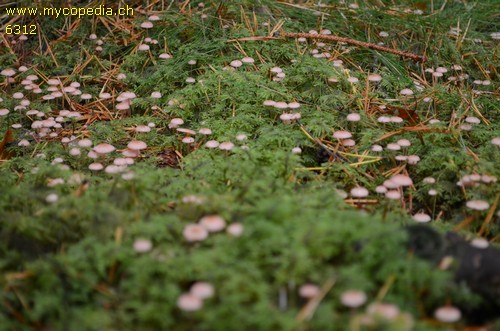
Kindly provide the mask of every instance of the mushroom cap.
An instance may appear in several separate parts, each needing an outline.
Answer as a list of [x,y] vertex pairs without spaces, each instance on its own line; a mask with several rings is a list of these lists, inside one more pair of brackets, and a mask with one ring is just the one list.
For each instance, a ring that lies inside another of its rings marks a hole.
[[145,21],[141,23],[140,26],[145,29],[149,29],[153,28],[154,24],[150,21]]
[[173,57],[169,54],[167,53],[163,53],[159,55],[159,58],[164,59],[169,59]]
[[182,310],[185,311],[195,311],[200,310],[203,306],[203,300],[198,297],[190,293],[186,293],[188,294],[182,294],[177,300],[177,307]]
[[396,143],[402,147],[407,147],[411,146],[411,142],[407,139],[399,139]]
[[346,118],[348,120],[346,121],[355,122],[360,121],[361,117],[360,114],[356,113],[352,113],[348,114]]
[[242,66],[243,62],[239,60],[234,60],[230,62],[230,66],[236,68],[238,68]]
[[416,164],[420,161],[420,157],[417,155],[409,155],[408,158],[408,164],[412,164],[412,165]]
[[390,150],[396,151],[401,149],[401,146],[395,143],[390,143],[385,147]]
[[184,133],[188,135],[195,135],[196,133],[195,131],[190,129],[184,128],[177,128],[176,131],[179,132]]
[[190,294],[191,294],[203,300],[203,299],[207,299],[211,297],[213,297],[215,291],[213,285],[207,282],[201,282],[201,281],[193,284],[190,289]]
[[215,140],[210,140],[205,143],[205,147],[210,148],[215,148],[219,147],[219,142]]
[[390,118],[390,122],[395,123],[401,123],[403,122],[403,118],[402,118],[398,116],[391,116]]
[[147,239],[145,239],[139,238],[141,239],[136,239],[133,244],[134,251],[138,252],[139,253],[144,253],[149,252],[152,248],[153,246],[151,241]]
[[100,163],[92,163],[87,167],[91,170],[95,171],[99,171],[103,169],[105,167]]
[[47,80],[47,84],[53,86],[59,85],[61,83],[59,79],[53,78]]
[[247,135],[242,133],[240,135],[239,133],[236,137],[236,138],[238,141],[242,141],[247,139]]
[[465,119],[466,122],[469,123],[474,124],[478,124],[480,123],[480,119],[474,116],[467,116]]
[[369,74],[367,79],[370,81],[377,82],[381,81],[382,80],[382,76],[378,74],[372,73],[373,74]]
[[72,93],[76,91],[76,88],[72,86],[67,86],[63,88],[63,91],[67,93]]
[[273,106],[278,109],[287,109],[288,107],[288,103],[284,102],[275,102],[275,104]]
[[244,230],[244,228],[243,224],[239,223],[232,223],[226,228],[226,232],[231,235],[235,237],[238,237],[242,235]]
[[307,283],[300,286],[299,291],[299,295],[304,298],[309,299],[317,295],[320,291],[319,287],[317,285],[309,283]]
[[365,303],[367,299],[367,297],[365,293],[361,291],[357,290],[350,290],[343,292],[341,296],[341,303],[345,306],[352,308],[356,308],[359,307]]
[[423,180],[424,183],[429,184],[434,184],[436,182],[435,178],[431,177],[425,177]]
[[138,157],[140,154],[138,150],[133,150],[128,148],[122,151],[122,155],[128,158],[131,158]]
[[436,319],[442,322],[447,323],[452,323],[456,322],[461,319],[461,312],[458,308],[451,306],[443,306],[435,310],[434,315]]
[[401,198],[401,193],[397,190],[390,190],[385,193],[385,197],[388,199],[395,200],[397,200]]
[[356,145],[356,142],[352,139],[344,139],[346,140],[342,140],[341,143],[342,145],[347,147],[351,147]]
[[3,69],[0,73],[0,75],[7,77],[11,77],[15,75],[16,73],[15,69],[11,68],[5,68],[7,69]]
[[283,121],[291,121],[293,118],[293,114],[289,113],[284,113],[280,115],[280,119]]
[[424,213],[417,213],[412,216],[412,217],[414,221],[421,223],[425,223],[431,221],[431,217],[428,214]]
[[333,136],[338,139],[347,139],[352,137],[352,134],[349,132],[344,130],[340,130],[335,132],[334,132]]
[[220,143],[219,148],[219,149],[224,150],[229,150],[233,149],[234,145],[232,142],[228,141]]
[[123,171],[124,171],[126,166],[119,166],[115,164],[113,164],[106,166],[106,168],[104,170],[106,173],[113,174],[119,173]]
[[398,307],[392,304],[384,303],[371,303],[367,310],[369,315],[377,315],[389,320],[393,320],[395,318],[399,315],[400,311]]
[[146,133],[151,131],[151,127],[150,127],[146,125],[138,125],[134,130],[135,132]]
[[128,148],[129,149],[137,151],[142,150],[147,148],[147,144],[145,142],[137,140],[132,140],[134,141],[129,142],[127,146]]
[[149,48],[149,45],[144,44],[140,44],[138,48],[140,51],[145,51],[149,50],[150,46]]
[[206,215],[199,220],[199,224],[205,228],[208,232],[217,232],[221,231],[225,228],[226,224],[225,220],[220,216],[218,215]]
[[489,243],[487,239],[478,237],[479,238],[473,238],[475,239],[471,240],[470,245],[474,247],[483,249],[488,247],[489,245]]
[[198,130],[198,134],[199,133],[203,135],[208,135],[212,134],[212,130],[208,128],[201,128]]
[[369,191],[366,188],[358,186],[359,187],[352,188],[350,192],[351,196],[358,198],[361,198],[366,197],[369,195]]
[[175,128],[180,125],[184,124],[184,121],[180,118],[172,118],[168,126],[170,127],[168,128]]
[[380,123],[388,123],[392,121],[390,117],[385,116],[381,116],[377,118],[377,121]]
[[406,88],[400,91],[401,96],[402,95],[412,95],[414,94],[412,90],[408,88]]
[[189,242],[201,241],[205,240],[208,236],[208,232],[205,227],[202,226],[198,224],[189,224],[184,227],[183,234],[184,238]]
[[126,110],[130,108],[130,104],[128,100],[127,100],[120,102],[114,107],[118,110]]
[[245,57],[241,59],[241,62],[244,63],[253,63],[256,61],[253,58],[249,57]]
[[186,144],[190,144],[194,143],[195,139],[193,137],[187,136],[189,137],[184,137],[182,140],[182,142]]
[[393,176],[392,176],[390,180],[390,181],[399,186],[411,186],[413,183],[412,179],[409,176],[401,174],[397,174]]
[[161,98],[162,96],[161,92],[155,91],[151,93],[151,98]]
[[101,143],[93,147],[94,152],[98,153],[99,154],[105,154],[113,152],[116,148],[112,145],[107,143]]
[[481,200],[470,200],[466,202],[466,206],[470,209],[482,211],[483,210],[485,210],[489,208],[489,203],[485,201]]

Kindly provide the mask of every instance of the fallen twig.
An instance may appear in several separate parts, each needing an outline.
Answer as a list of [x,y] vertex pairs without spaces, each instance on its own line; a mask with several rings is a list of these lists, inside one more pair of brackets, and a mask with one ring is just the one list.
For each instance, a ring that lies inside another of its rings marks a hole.
[[371,43],[360,41],[354,39],[332,35],[313,34],[307,33],[294,33],[281,31],[279,34],[282,38],[301,38],[316,39],[327,40],[337,42],[343,42],[354,45],[362,47],[367,48],[398,55],[409,58],[417,62],[424,62],[427,60],[425,56],[419,55],[413,53],[390,48]]
[[319,293],[312,297],[308,302],[299,312],[296,317],[296,321],[301,322],[306,321],[311,319],[318,306],[322,300],[334,285],[337,280],[333,277],[327,280],[323,285]]
[[321,147],[325,152],[331,156],[336,160],[340,160],[345,162],[349,162],[346,159],[328,149],[320,140],[312,136],[312,135],[302,124],[299,120],[295,120],[299,126],[299,127],[306,135],[309,138]]

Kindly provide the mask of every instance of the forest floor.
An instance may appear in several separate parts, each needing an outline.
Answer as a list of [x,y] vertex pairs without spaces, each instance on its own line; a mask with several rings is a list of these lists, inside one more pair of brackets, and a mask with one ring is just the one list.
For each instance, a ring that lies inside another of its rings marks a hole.
[[[494,1],[400,1],[378,0],[339,1],[128,1],[119,16],[117,4],[103,5],[98,0],[73,2],[73,6],[86,10],[85,16],[41,14],[43,10],[67,7],[64,1],[40,1],[24,4],[40,11],[36,16],[15,12],[14,2],[0,5],[0,299],[0,330],[304,330],[500,330],[500,269],[499,155],[500,151],[499,60],[500,24]],[[113,11],[113,15],[89,15],[90,11]]]

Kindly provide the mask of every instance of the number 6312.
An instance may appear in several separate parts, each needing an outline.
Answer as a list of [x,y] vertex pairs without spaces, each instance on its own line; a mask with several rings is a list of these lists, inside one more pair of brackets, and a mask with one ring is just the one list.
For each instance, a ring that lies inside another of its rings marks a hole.
[[10,24],[5,26],[5,33],[8,35],[13,35],[11,34],[17,35],[22,34],[27,35],[32,34],[36,34],[36,32],[37,26],[34,24],[28,25]]

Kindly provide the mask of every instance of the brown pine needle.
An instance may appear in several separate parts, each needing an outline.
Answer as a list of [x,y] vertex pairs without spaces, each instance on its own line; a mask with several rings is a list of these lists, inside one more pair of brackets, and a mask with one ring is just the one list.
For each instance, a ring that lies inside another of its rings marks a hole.
[[331,41],[338,42],[343,42],[354,45],[362,47],[367,48],[398,55],[409,58],[417,62],[424,62],[427,60],[425,56],[416,54],[387,47],[371,43],[360,41],[354,39],[332,35],[311,34],[307,33],[293,33],[281,31],[279,35],[283,38],[299,38],[318,39]]
[[498,204],[500,198],[500,194],[497,194],[494,202],[490,208],[490,209],[478,233],[479,236],[483,236],[489,234],[489,223],[490,223],[492,219]]
[[296,321],[301,322],[306,320],[310,320],[313,316],[319,304],[334,285],[337,280],[333,277],[327,280],[323,285],[319,293],[310,299],[307,303],[299,312],[296,317]]
[[[331,41],[338,42],[342,42],[362,47],[376,50],[389,53],[395,54],[400,56],[409,58],[416,62],[425,62],[428,60],[425,56],[416,54],[409,52],[391,48],[372,43],[365,42],[349,38],[332,35],[311,34],[307,33],[294,33],[281,31],[281,32],[274,34],[284,38],[299,38],[318,39]],[[279,39],[279,38],[272,36],[254,36],[228,40],[227,42],[252,41],[265,40],[263,41]]]

